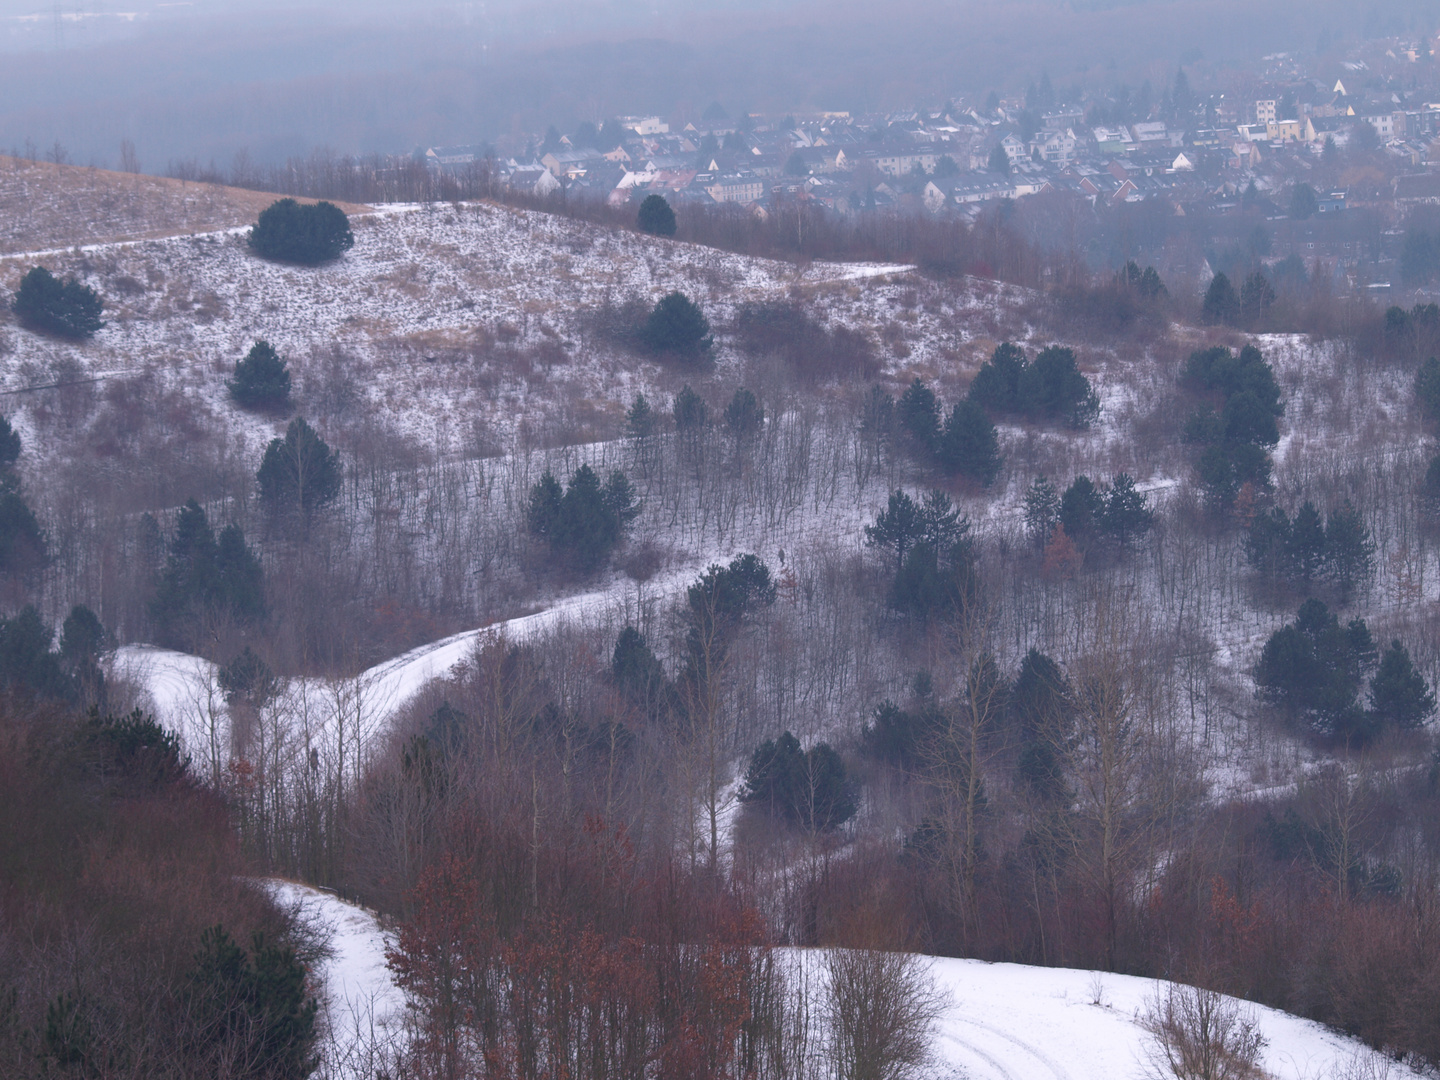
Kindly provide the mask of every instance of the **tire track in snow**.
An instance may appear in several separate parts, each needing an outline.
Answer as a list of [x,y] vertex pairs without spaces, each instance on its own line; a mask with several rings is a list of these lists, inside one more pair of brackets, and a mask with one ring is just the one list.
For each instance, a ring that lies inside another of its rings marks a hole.
[[[963,1016],[954,1018],[958,1022],[979,1029],[1014,1046],[1023,1053],[1039,1061],[1048,1071],[1053,1080],[1071,1080],[1068,1071],[1044,1053],[1032,1045],[994,1026]],[[1028,1071],[1024,1074],[1028,1078],[1036,1077],[1035,1073]]]
[[946,1032],[941,1035],[941,1040],[952,1044],[988,1065],[998,1080],[1031,1080],[1027,1077],[1018,1077],[1008,1069],[997,1059],[978,1046],[965,1040],[950,1032]]

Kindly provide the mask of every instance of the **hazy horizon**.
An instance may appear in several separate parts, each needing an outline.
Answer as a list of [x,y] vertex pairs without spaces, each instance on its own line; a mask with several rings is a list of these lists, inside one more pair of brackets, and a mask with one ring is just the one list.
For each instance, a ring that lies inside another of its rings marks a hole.
[[1423,27],[1424,4],[1393,0],[1358,11],[1335,0],[1298,8],[1281,0],[1160,0],[945,4],[924,0],[878,7],[868,3],[764,5],[748,0],[656,6],[632,3],[471,3],[413,7],[372,0],[339,8],[252,0],[200,0],[37,8],[20,0],[0,0],[0,149],[33,144],[43,154],[58,142],[76,164],[114,164],[122,139],[133,141],[145,171],[162,171],[171,160],[228,163],[243,148],[255,162],[271,163],[324,146],[341,153],[406,152],[427,145],[491,140],[510,132],[542,130],[633,112],[693,117],[715,100],[731,111],[886,110],[967,93],[1017,91],[1045,71],[1057,87],[1169,81],[1183,63],[1195,79],[1282,49],[1313,54],[1318,43]]

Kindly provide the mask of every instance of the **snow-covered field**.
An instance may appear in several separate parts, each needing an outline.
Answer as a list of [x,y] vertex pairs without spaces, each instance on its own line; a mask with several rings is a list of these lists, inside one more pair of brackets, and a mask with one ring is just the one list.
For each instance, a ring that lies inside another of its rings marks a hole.
[[[931,976],[947,1003],[934,1031],[932,1076],[978,1080],[1143,1080],[1147,1073],[1151,1038],[1138,1021],[1168,984],[1108,973],[938,958],[930,961]],[[281,904],[299,907],[300,917],[331,931],[331,956],[320,972],[332,1037],[329,1080],[359,1080],[373,1041],[389,1044],[400,1034],[405,1002],[383,961],[387,938],[372,914],[322,891],[275,880],[269,884]],[[1314,1023],[1276,1010],[1240,1003],[1265,1037],[1262,1066],[1274,1080],[1404,1080],[1421,1075],[1387,1060],[1355,1041]]]
[[58,369],[68,378],[146,372],[238,431],[248,452],[257,452],[278,426],[233,407],[224,382],[257,338],[271,341],[296,371],[300,411],[311,416],[332,407],[339,379],[350,410],[411,444],[442,456],[539,436],[548,424],[616,422],[637,391],[654,393],[662,371],[596,336],[593,317],[607,304],[635,298],[650,302],[677,288],[698,301],[718,326],[744,301],[824,291],[834,318],[875,329],[886,326],[912,364],[935,365],[971,335],[954,324],[968,300],[928,312],[914,310],[912,267],[867,264],[794,264],[728,254],[716,250],[489,204],[386,206],[353,218],[356,246],[334,264],[314,269],[271,264],[249,254],[242,227],[153,240],[102,243],[62,252],[0,255],[0,288],[13,289],[34,262],[83,278],[107,299],[107,326],[90,343],[74,344],[45,339],[0,322],[0,356],[8,356],[0,390],[43,384]]

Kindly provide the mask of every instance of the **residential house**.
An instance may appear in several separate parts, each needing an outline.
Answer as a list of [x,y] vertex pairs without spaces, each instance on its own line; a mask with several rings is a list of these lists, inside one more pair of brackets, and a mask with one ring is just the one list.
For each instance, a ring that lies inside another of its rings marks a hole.
[[660,135],[670,132],[668,124],[659,118],[660,117],[624,117],[619,120],[621,126],[633,131],[641,137]]
[[708,180],[703,180],[698,175],[695,179],[696,186],[702,188],[716,203],[737,203],[743,205],[755,202],[764,196],[765,186],[762,179],[750,172],[735,172],[715,175],[711,174]]
[[1257,124],[1263,125],[1275,122],[1277,118],[1277,101],[1273,99],[1256,100],[1255,107],[1255,119]]
[[1052,131],[1041,133],[1031,144],[1032,154],[1038,154],[1040,159],[1052,165],[1063,168],[1073,163],[1076,158],[1078,141],[1072,129],[1061,131]]

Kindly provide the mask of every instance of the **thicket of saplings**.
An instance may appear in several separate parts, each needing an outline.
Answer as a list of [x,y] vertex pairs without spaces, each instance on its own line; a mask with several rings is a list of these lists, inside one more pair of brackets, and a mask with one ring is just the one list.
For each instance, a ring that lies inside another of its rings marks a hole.
[[[1267,449],[1286,402],[1262,353],[1219,348],[1156,362],[1170,387],[1159,410],[1177,436],[1135,450],[1188,482],[1158,516],[1122,467],[1077,476],[1067,433],[1095,420],[1091,389],[1064,348],[1029,356],[1003,345],[948,414],[925,382],[817,401],[808,388],[875,364],[870,347],[782,305],[749,307],[733,330],[742,349],[775,361],[779,376],[721,392],[705,370],[704,327],[680,311],[694,350],[656,350],[685,383],[668,403],[633,402],[623,442],[408,469],[329,412],[343,455],[298,417],[258,462],[228,462],[198,484],[208,499],[147,520],[121,499],[94,498],[86,516],[17,514],[35,560],[4,566],[14,593],[95,598],[106,623],[158,632],[225,665],[217,689],[274,755],[252,761],[244,744],[218,788],[237,810],[242,839],[263,865],[350,890],[403,920],[402,968],[425,1024],[415,1066],[442,1070],[492,1052],[497,1062],[570,1060],[582,1050],[608,1062],[638,1038],[641,1052],[723,1072],[796,1044],[801,1017],[764,1003],[785,996],[747,965],[770,961],[743,945],[762,941],[893,946],[1192,978],[1332,1021],[1374,1042],[1440,1061],[1425,993],[1440,964],[1431,921],[1435,784],[1428,770],[1381,770],[1384,758],[1423,759],[1435,633],[1408,613],[1385,616],[1380,634],[1332,612],[1363,599],[1376,571],[1374,535],[1425,545],[1426,461],[1412,448],[1359,467],[1339,459],[1276,477]],[[388,748],[348,764],[286,743],[277,671],[360,660],[344,615],[388,602],[430,612],[443,591],[488,605],[532,571],[574,581],[614,561],[636,582],[636,603],[522,645],[495,638],[408,711]],[[1320,747],[1357,755],[1268,803],[1210,803],[1198,780],[1208,756],[1264,755],[1283,726]],[[12,691],[86,694],[63,637],[58,654],[38,613],[22,613],[3,628],[33,662],[6,669]],[[710,568],[668,607],[644,597],[668,545],[700,547],[764,535],[775,548]],[[587,963],[628,977],[589,986],[585,1020],[546,993],[505,999],[494,986],[532,986],[584,932]],[[1235,612],[1270,639],[1256,674],[1265,699],[1248,702],[1216,667],[1214,635]],[[973,529],[944,487],[973,498],[1008,478],[1031,479],[1024,529]],[[1386,320],[1385,365],[1418,368],[1414,431],[1436,380],[1412,358],[1427,311]],[[845,538],[786,531],[792,521],[859,505],[876,507],[869,525]],[[41,419],[82,431],[99,404],[91,397]],[[681,941],[704,942],[724,987],[702,981]],[[492,979],[460,983],[444,969],[454,945]],[[377,510],[416,504],[424,491],[424,538]],[[744,810],[730,834],[727,788],[740,761]],[[467,888],[485,899],[459,917],[443,898]],[[65,476],[38,478],[49,512]],[[819,356],[775,330],[798,325]],[[161,480],[168,492],[198,476],[179,470]],[[1054,438],[1049,451],[1023,437],[1038,428]]]

